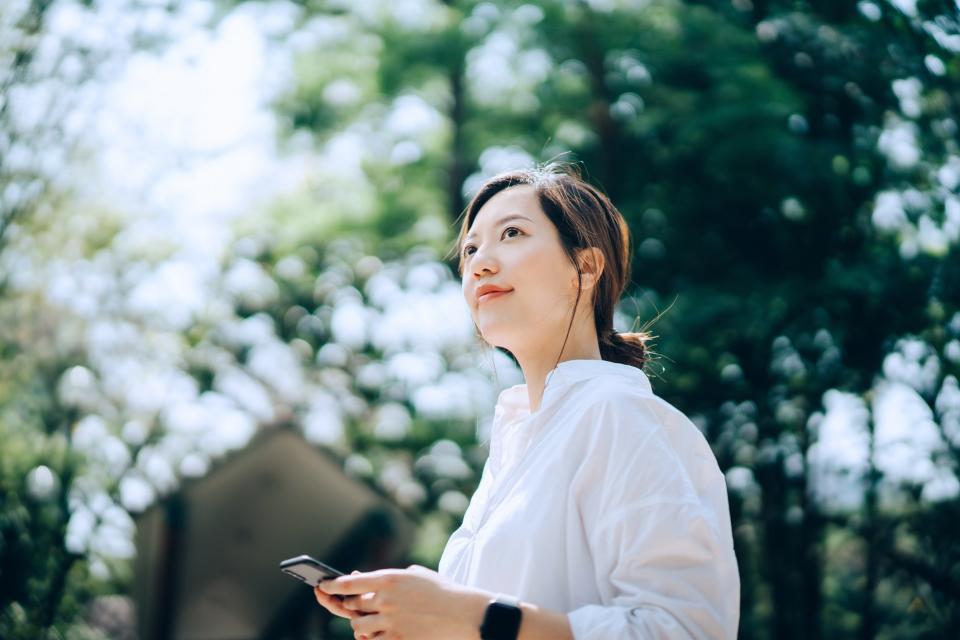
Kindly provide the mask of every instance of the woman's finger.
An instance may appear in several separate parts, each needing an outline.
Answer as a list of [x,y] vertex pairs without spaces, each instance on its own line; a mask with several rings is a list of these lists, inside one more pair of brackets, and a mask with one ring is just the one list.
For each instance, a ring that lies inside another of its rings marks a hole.
[[384,625],[384,619],[382,615],[378,614],[368,614],[370,615],[361,616],[351,619],[350,623],[355,634],[360,634],[369,637],[375,637],[378,631],[381,631]]
[[334,596],[325,593],[315,586],[314,591],[315,597],[319,604],[335,615],[348,619],[352,619],[362,614],[350,610],[345,607],[343,600]]
[[344,608],[357,612],[366,613],[374,613],[379,612],[379,608],[377,594],[373,592],[369,592],[364,594],[353,596],[346,596],[344,600]]

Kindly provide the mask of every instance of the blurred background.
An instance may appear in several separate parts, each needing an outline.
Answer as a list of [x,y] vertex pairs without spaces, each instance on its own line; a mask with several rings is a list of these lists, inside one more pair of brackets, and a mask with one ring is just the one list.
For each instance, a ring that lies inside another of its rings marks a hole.
[[689,415],[710,441],[727,478],[742,585],[742,638],[960,638],[960,148],[960,4],[954,0],[551,0],[530,3],[421,0],[3,0],[0,4],[0,638],[350,638],[350,627],[324,615],[307,589],[277,571],[279,560],[307,552],[346,571],[418,563],[434,568],[480,477],[496,393],[523,380],[507,356],[479,346],[448,254],[462,207],[483,179],[499,171],[556,159],[581,163],[588,178],[609,193],[632,227],[634,278],[617,314],[618,330],[647,328],[657,336],[648,372],[656,392]]

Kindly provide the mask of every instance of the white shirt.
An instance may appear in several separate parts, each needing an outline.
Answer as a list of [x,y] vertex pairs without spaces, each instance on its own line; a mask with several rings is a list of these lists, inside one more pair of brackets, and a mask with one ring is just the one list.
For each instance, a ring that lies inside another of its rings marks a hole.
[[631,638],[736,638],[738,626],[740,582],[732,538],[725,482],[711,449],[698,429],[685,415],[653,393],[646,375],[636,367],[600,360],[563,361],[548,375],[540,409],[530,414],[526,385],[516,385],[501,392],[495,409],[490,442],[490,453],[462,523],[448,541],[439,564],[439,574],[457,583],[517,597],[522,601],[566,614],[576,640]]

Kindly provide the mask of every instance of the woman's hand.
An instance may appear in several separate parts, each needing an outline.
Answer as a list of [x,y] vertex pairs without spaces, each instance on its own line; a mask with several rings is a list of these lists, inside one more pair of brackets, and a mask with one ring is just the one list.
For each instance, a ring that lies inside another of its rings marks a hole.
[[[489,598],[489,594],[444,581],[437,573],[419,565],[413,565],[405,569],[387,569],[360,574],[356,573],[323,582],[317,587],[318,593],[324,593],[329,600],[320,602],[336,614],[349,617],[356,638],[439,640],[452,640],[475,637]],[[339,613],[326,604],[337,594],[347,596],[338,607],[348,614]]]
[[[343,618],[352,619],[361,615],[361,613],[347,609],[344,605],[346,599],[342,596],[329,595],[318,586],[314,588],[315,596],[319,604],[335,615]],[[353,571],[351,575],[361,574],[357,571]]]

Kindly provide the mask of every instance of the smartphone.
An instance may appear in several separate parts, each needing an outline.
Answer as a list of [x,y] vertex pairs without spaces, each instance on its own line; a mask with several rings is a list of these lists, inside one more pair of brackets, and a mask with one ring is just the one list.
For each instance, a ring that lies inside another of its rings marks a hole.
[[321,562],[308,555],[302,555],[282,561],[279,565],[281,570],[291,576],[313,587],[317,586],[321,581],[334,578],[345,575],[344,573]]

